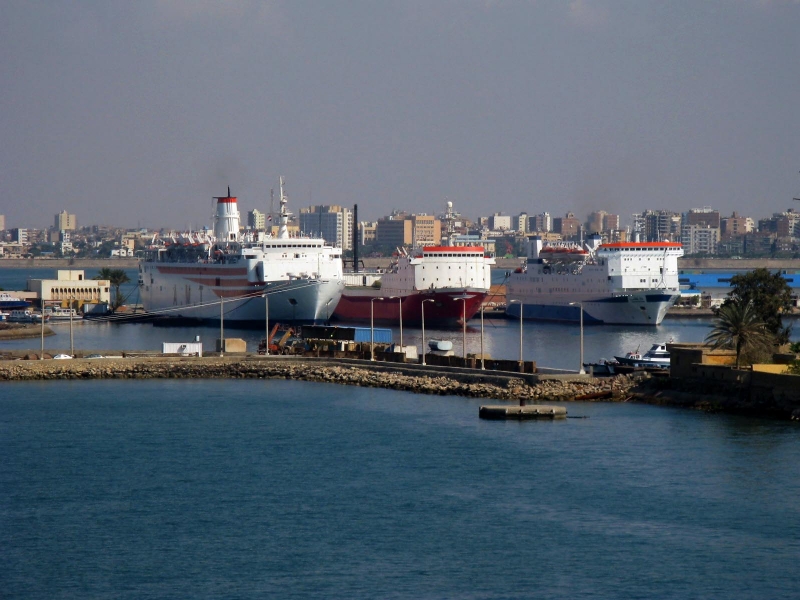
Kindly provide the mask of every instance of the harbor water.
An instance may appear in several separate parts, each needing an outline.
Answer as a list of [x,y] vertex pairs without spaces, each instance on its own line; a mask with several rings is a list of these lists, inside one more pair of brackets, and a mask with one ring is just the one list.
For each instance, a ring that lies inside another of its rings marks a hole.
[[[632,404],[569,403],[570,419],[553,422],[479,421],[481,400],[282,380],[96,380],[0,383],[0,596],[11,598],[554,598],[792,598],[797,596],[796,567],[800,549],[800,432],[795,424]],[[218,327],[160,327],[149,324],[78,322],[72,326],[75,350],[160,350],[162,342],[202,340],[208,352],[219,335]],[[701,341],[709,331],[710,320],[668,319],[658,328],[596,326],[584,328],[586,361],[668,341]],[[523,355],[545,367],[578,369],[581,328],[570,324],[523,322]],[[451,339],[456,354],[481,350],[497,358],[519,358],[519,321],[487,318],[482,337],[478,318],[465,331],[426,329],[426,338]],[[56,335],[44,339],[47,351],[70,348],[69,324],[53,324]],[[252,351],[264,331],[225,329],[225,337],[243,337]],[[0,342],[0,349],[40,349],[39,337]],[[403,342],[421,347],[421,330],[406,328]]]
[[570,415],[589,418],[539,422],[479,421],[479,400],[281,380],[142,380],[3,383],[0,398],[0,588],[4,598],[533,598],[556,599],[593,598],[794,598],[797,593],[796,567],[800,549],[800,434],[794,424],[631,404],[569,404]]

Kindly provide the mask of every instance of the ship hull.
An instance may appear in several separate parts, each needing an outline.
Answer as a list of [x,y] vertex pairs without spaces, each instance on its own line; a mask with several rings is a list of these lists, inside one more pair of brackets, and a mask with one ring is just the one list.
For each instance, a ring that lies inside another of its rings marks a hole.
[[580,322],[580,302],[583,306],[585,324],[646,325],[659,325],[669,309],[679,297],[679,293],[655,291],[638,294],[620,295],[604,297],[570,297],[559,300],[555,299],[544,301],[537,298],[518,297],[521,302],[509,303],[506,312],[509,317],[519,318],[521,305],[523,319],[566,322]]
[[[429,326],[452,326],[460,323],[465,313],[467,321],[476,314],[487,294],[485,290],[467,288],[457,289],[440,289],[433,291],[414,291],[401,294],[402,300],[387,297],[386,292],[375,288],[355,288],[347,287],[333,315],[343,321],[369,321],[374,313],[374,322],[388,324],[399,324],[401,303],[403,324],[417,325],[422,323],[423,300],[433,300],[425,303],[424,310],[425,324]],[[461,296],[469,296],[464,301]]]
[[[302,323],[323,323],[329,320],[344,288],[343,280],[337,279],[297,279],[258,283],[242,281],[240,273],[226,273],[225,269],[215,266],[206,273],[199,269],[190,276],[182,276],[167,264],[156,268],[148,285],[139,284],[143,309],[150,318],[189,320],[218,323],[221,315],[221,303],[224,322],[241,326],[263,326],[267,316],[271,322]],[[263,296],[266,290],[269,297],[268,306]],[[208,286],[209,279],[220,284]]]

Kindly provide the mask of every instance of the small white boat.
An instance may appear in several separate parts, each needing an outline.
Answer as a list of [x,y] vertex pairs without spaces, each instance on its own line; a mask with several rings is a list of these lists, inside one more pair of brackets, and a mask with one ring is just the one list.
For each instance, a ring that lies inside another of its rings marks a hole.
[[65,321],[83,319],[82,315],[77,312],[75,308],[65,308],[57,306],[52,307],[45,307],[44,312],[45,316],[47,317],[52,321]]
[[[7,319],[9,322],[24,323],[42,323],[42,317],[41,313],[36,313],[29,309],[19,309],[17,310],[11,310]],[[49,316],[45,314],[44,319],[46,323],[49,319]]]
[[638,347],[636,351],[626,353],[625,357],[621,357],[615,356],[615,359],[622,365],[652,367],[668,369],[670,366],[670,355],[666,348],[666,344],[655,344],[645,353],[640,355]]
[[430,340],[428,343],[430,349],[434,351],[450,351],[453,349],[453,345],[451,341],[445,340]]

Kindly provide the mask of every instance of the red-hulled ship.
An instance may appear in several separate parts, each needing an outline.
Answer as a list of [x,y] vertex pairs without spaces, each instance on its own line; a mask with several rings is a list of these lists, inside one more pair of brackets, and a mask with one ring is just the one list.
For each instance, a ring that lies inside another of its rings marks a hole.
[[490,289],[491,279],[491,266],[495,263],[494,258],[486,255],[483,246],[429,246],[409,253],[402,251],[387,272],[381,274],[366,272],[345,274],[346,287],[333,316],[345,321],[369,321],[372,317],[377,322],[399,323],[401,308],[403,324],[418,324],[422,322],[423,304],[425,325],[436,326],[453,325],[476,314]]

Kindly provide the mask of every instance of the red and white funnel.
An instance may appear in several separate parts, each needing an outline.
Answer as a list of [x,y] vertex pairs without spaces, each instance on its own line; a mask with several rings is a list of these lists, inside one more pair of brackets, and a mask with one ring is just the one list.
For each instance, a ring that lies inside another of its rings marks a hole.
[[221,197],[215,197],[216,203],[216,210],[214,218],[214,233],[215,237],[218,242],[236,242],[239,238],[239,223],[240,225],[238,206],[236,197],[232,197],[230,193],[230,187],[228,187],[228,192],[227,196]]

